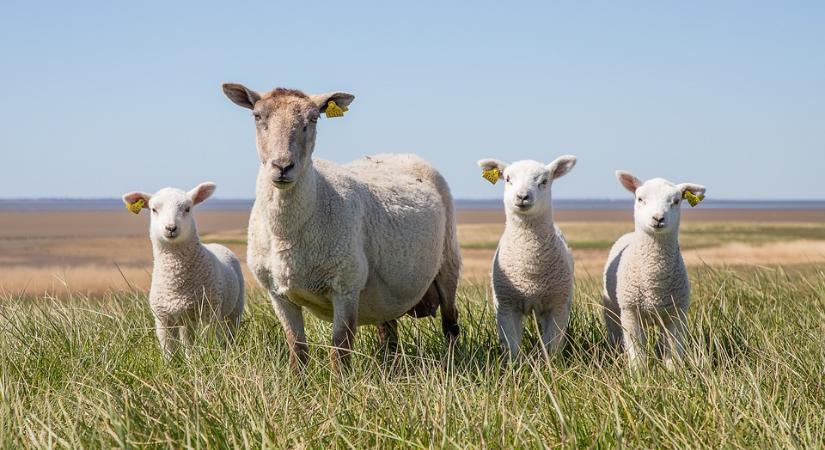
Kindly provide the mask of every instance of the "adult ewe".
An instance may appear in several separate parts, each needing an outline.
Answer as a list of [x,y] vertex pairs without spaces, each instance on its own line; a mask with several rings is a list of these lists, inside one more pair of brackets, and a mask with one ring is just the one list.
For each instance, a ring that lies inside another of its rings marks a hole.
[[688,199],[693,206],[704,197],[706,187],[692,183],[674,184],[659,177],[643,182],[628,172],[617,171],[616,175],[622,186],[635,195],[635,231],[619,238],[610,251],[604,273],[603,305],[605,318],[612,343],[617,346],[622,344],[633,369],[645,365],[646,336],[644,326],[654,324],[661,330],[656,351],[669,369],[674,367],[674,353],[680,358],[684,352],[683,336],[685,332],[690,295],[689,281],[678,240],[682,199]]
[[210,197],[216,188],[215,183],[203,183],[188,192],[172,188],[165,188],[152,195],[140,192],[132,192],[124,195],[123,200],[129,209],[136,214],[145,209],[151,210],[150,231],[154,260],[149,302],[155,317],[157,337],[166,359],[171,358],[179,342],[183,342],[187,355],[191,349],[195,327],[200,323],[220,323],[219,332],[226,332],[232,338],[239,324],[244,307],[244,281],[239,261],[229,249],[217,244],[201,244],[192,211],[193,207]]
[[573,292],[573,258],[563,235],[553,221],[551,186],[554,180],[568,173],[576,163],[576,156],[564,155],[547,165],[534,161],[519,161],[509,165],[501,161],[490,159],[479,160],[478,164],[484,171],[485,178],[494,183],[502,176],[505,180],[504,202],[506,217],[506,226],[493,259],[492,278],[496,319],[501,346],[513,360],[518,354],[521,345],[524,316],[531,315],[535,317],[539,326],[543,345],[547,354],[554,355],[563,347],[570,314]]
[[455,301],[460,262],[452,200],[447,183],[433,167],[415,155],[376,155],[343,165],[312,158],[319,116],[341,117],[355,96],[340,92],[309,96],[296,90],[278,88],[262,95],[239,84],[223,84],[223,91],[233,103],[252,110],[256,128],[257,148],[260,161],[254,206],[250,217],[248,244],[248,265],[261,285],[267,290],[292,350],[292,364],[305,362],[308,351],[304,329],[303,308],[333,324],[331,359],[336,369],[347,362],[358,325],[371,324],[382,326],[391,346],[397,338],[395,320],[406,313],[414,315],[433,315],[440,304],[443,330],[449,340],[455,340],[459,331]]

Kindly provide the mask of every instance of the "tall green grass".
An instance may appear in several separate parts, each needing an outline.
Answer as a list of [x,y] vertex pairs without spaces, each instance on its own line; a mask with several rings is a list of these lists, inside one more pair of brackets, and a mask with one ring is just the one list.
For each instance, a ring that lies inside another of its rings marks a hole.
[[[158,350],[144,293],[120,293],[97,298],[67,295],[56,299],[7,296],[0,301],[0,448],[53,447],[253,448],[402,447],[438,448],[645,447],[695,448],[822,447],[825,434],[825,275],[813,267],[789,273],[779,269],[693,270],[694,294],[690,317],[689,353],[682,369],[670,374],[654,359],[647,370],[633,375],[607,346],[599,308],[599,280],[579,280],[568,344],[562,357],[548,362],[537,351],[513,366],[501,363],[486,286],[464,286],[460,291],[462,338],[454,352],[446,353],[437,320],[402,319],[399,356],[382,354],[373,328],[361,327],[351,370],[342,376],[330,372],[327,355],[330,326],[308,318],[312,357],[303,375],[290,372],[282,331],[262,294],[253,290],[237,344],[224,351],[205,334],[191,359],[165,362]],[[535,332],[527,332],[525,347],[536,343]]]

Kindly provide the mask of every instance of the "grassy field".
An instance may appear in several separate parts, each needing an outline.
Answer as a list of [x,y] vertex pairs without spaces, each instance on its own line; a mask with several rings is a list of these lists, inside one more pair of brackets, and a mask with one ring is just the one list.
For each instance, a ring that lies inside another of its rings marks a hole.
[[[67,294],[62,298],[8,296],[0,301],[0,448],[24,447],[285,448],[369,447],[526,448],[558,447],[737,448],[821,448],[825,441],[825,275],[814,267],[798,267],[793,270],[746,268],[719,269],[707,266],[690,269],[694,290],[690,321],[689,354],[682,369],[669,374],[654,359],[647,370],[634,376],[607,346],[598,308],[599,280],[579,278],[569,343],[561,359],[547,362],[537,353],[512,366],[500,362],[486,285],[465,284],[460,291],[462,338],[454,352],[446,353],[436,320],[402,319],[400,354],[394,357],[382,354],[373,328],[361,328],[351,370],[342,376],[330,373],[327,359],[328,325],[309,318],[308,329],[313,358],[302,376],[290,372],[282,331],[261,292],[252,291],[238,343],[222,352],[204,335],[192,359],[164,363],[158,350],[144,292],[113,294],[92,298]],[[534,332],[524,338],[535,343]]]

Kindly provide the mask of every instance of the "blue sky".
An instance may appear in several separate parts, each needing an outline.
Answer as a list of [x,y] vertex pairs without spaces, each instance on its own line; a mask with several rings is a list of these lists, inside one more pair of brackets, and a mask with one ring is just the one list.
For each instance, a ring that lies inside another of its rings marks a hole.
[[612,175],[615,169],[627,169],[646,179],[655,176],[707,184],[710,196],[727,199],[821,198],[825,151],[825,2],[549,2],[512,4],[475,2],[471,6],[438,2],[318,2],[209,4],[197,2],[75,2],[45,3],[4,1],[0,9],[0,197],[117,197],[131,189],[153,191],[164,186],[190,187],[205,179],[218,182],[218,197],[252,198],[257,164],[250,113],[233,105],[220,92],[222,81],[235,81],[260,90],[286,85],[312,93],[339,89],[357,95],[346,117],[321,121],[315,156],[340,162],[379,152],[416,152],[434,163],[446,176],[457,198],[496,198],[502,192],[482,179],[474,161],[484,157],[549,161],[566,152],[579,156],[579,165],[553,188],[557,198],[622,198],[625,194]]

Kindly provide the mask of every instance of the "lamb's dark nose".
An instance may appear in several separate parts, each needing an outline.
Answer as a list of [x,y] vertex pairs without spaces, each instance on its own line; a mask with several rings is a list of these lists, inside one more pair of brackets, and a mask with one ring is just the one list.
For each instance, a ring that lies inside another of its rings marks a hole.
[[664,226],[665,219],[663,215],[655,215],[654,214],[653,219],[655,226],[660,227]]
[[528,193],[518,193],[520,194],[516,194],[516,202],[520,204],[529,203],[531,199],[531,195]]
[[178,227],[177,225],[165,225],[165,230],[171,233],[177,231]]

